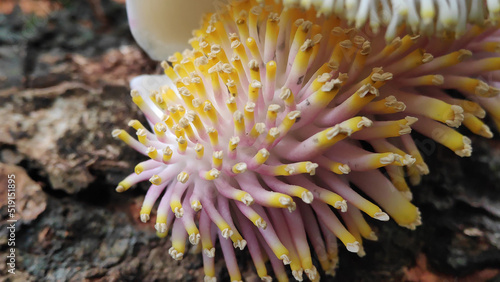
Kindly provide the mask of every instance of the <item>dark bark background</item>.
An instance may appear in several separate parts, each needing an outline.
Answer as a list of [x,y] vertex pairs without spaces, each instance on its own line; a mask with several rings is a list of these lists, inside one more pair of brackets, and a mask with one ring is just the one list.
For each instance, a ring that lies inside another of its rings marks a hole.
[[[139,74],[159,72],[156,63],[149,60],[134,43],[128,29],[123,1],[104,0],[98,1],[1,0],[0,8],[0,276],[2,281],[82,281],[203,281],[202,257],[192,254],[179,263],[168,256],[169,240],[156,238],[152,224],[142,224],[137,217],[146,187],[141,185],[122,194],[114,192],[117,183],[132,171],[141,156],[110,136],[113,128],[125,128],[129,119],[144,119],[129,97],[129,80]],[[460,159],[451,152],[420,136],[415,136],[432,171],[418,187],[414,187],[414,202],[421,210],[424,224],[412,232],[393,223],[370,222],[378,232],[379,242],[365,242],[366,257],[360,258],[342,249],[336,277],[324,277],[328,281],[500,281],[500,140],[495,130],[496,137],[490,140],[473,137],[474,152],[472,158]],[[7,174],[16,174],[16,202],[17,214],[16,239],[16,275],[7,274]],[[240,267],[247,281],[257,281],[247,255],[238,252]],[[218,260],[217,265],[220,281],[228,281],[223,260]]]

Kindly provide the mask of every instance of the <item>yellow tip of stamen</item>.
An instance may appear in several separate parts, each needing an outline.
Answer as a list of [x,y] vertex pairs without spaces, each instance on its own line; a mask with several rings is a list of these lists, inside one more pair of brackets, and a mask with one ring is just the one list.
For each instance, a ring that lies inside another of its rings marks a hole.
[[237,108],[236,99],[233,97],[231,97],[226,100],[226,105],[230,111],[230,112],[234,114],[237,110]]
[[281,133],[279,129],[280,128],[274,127],[269,130],[267,135],[265,139],[265,143],[268,145],[270,145],[279,137]]
[[132,185],[129,181],[123,180],[125,181],[121,181],[118,185],[115,190],[120,193],[125,191],[129,189]]
[[128,126],[133,127],[135,130],[144,129],[146,128],[142,125],[142,123],[137,120],[130,120],[128,124]]
[[158,233],[166,233],[167,231],[167,217],[164,215],[158,215],[156,219],[155,229],[156,229]]
[[287,106],[290,106],[294,105],[294,96],[292,92],[289,88],[282,88],[280,94],[279,93],[279,98],[284,101]]
[[301,112],[299,111],[290,111],[286,116],[279,127],[280,132],[286,133],[293,125],[300,116]]
[[259,80],[252,80],[249,86],[248,94],[249,100],[250,101],[254,103],[256,103],[258,99],[259,89],[261,89],[263,85],[262,84]]
[[223,157],[223,151],[215,151],[213,154],[212,158],[213,166],[216,168],[220,169],[222,167]]
[[183,252],[177,250],[176,248],[172,247],[171,247],[168,252],[169,252],[169,253],[173,259],[178,260],[182,260],[183,258]]
[[195,145],[194,149],[196,153],[197,157],[195,157],[199,160],[203,158],[204,152],[204,146],[198,143],[198,144]]
[[142,211],[140,213],[140,218],[141,222],[146,223],[150,220],[150,215],[148,211],[147,213]]
[[188,230],[189,236],[189,242],[193,245],[198,245],[201,238],[200,234],[199,233],[195,227],[196,231],[189,230],[191,231],[189,232]]
[[168,163],[170,160],[173,154],[173,152],[169,146],[167,146],[167,147],[163,149],[163,155],[162,159],[164,163]]
[[184,213],[184,209],[182,207],[181,203],[178,201],[171,201],[170,205],[171,209],[174,214],[176,218],[180,218],[183,217]]
[[315,170],[318,166],[318,164],[310,162],[299,162],[292,164],[282,165],[275,167],[274,171],[275,175],[292,175],[304,173],[310,173],[308,174],[313,175],[315,174]]
[[189,179],[189,174],[185,172],[182,172],[177,175],[177,181],[181,182],[182,183],[186,183]]
[[112,131],[112,134],[113,138],[122,140],[124,143],[129,144],[134,139],[125,131],[120,129],[116,129]]
[[249,194],[245,192],[241,192],[236,196],[236,200],[240,201],[246,205],[247,206],[253,205],[254,201],[253,197]]
[[218,133],[216,129],[214,128],[208,128],[207,132],[208,132],[210,140],[210,142],[212,147],[217,147],[219,145],[218,138]]
[[153,185],[160,185],[162,181],[161,177],[157,175],[153,175],[149,180]]
[[181,136],[182,137],[177,138],[177,140],[176,140],[178,144],[178,151],[182,154],[186,151],[188,143],[187,142],[185,138]]
[[151,146],[147,148],[146,153],[151,159],[156,159],[158,157],[158,153],[156,148]]
[[244,115],[238,110],[234,112],[233,117],[234,124],[235,128],[235,133],[240,136],[243,136],[245,131],[245,126]]
[[286,208],[288,208],[290,212],[294,211],[296,208],[296,204],[290,196],[280,193],[273,193],[273,195],[267,199],[269,205],[273,207]]
[[256,138],[261,134],[265,132],[266,128],[265,124],[263,123],[256,123],[253,127],[251,131],[250,130],[250,135],[252,138]]
[[147,136],[147,131],[144,129],[140,129],[138,130],[137,130],[136,134],[138,137],[139,142],[145,145],[147,145],[148,141]]
[[141,164],[139,164],[135,166],[134,171],[135,173],[139,175],[140,174],[144,171],[144,166]]
[[141,108],[144,104],[145,103],[141,96],[138,90],[132,89],[130,93],[131,96],[133,101],[137,106]]
[[355,117],[320,132],[315,135],[317,139],[317,145],[321,148],[326,148],[331,146],[337,142],[351,135],[351,134],[360,130],[363,128],[372,126],[373,122],[365,117]]
[[204,174],[204,178],[207,180],[212,180],[217,179],[220,175],[221,172],[218,170],[214,168],[209,171],[208,171]]
[[269,151],[267,149],[263,148],[264,149],[260,149],[256,154],[253,159],[258,165],[260,165],[266,162],[270,155]]
[[236,174],[242,173],[246,171],[247,169],[247,164],[242,162],[240,163],[235,164],[232,168],[232,172]]
[[191,207],[195,212],[196,210],[196,212],[201,210],[202,209],[202,205],[200,201],[196,200],[196,201],[191,202]]

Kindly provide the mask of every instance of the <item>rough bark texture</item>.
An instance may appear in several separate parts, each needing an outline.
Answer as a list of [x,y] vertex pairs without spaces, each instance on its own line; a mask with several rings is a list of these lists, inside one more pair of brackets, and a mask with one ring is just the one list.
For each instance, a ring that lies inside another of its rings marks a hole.
[[[0,275],[5,281],[72,280],[120,281],[125,280],[201,281],[203,277],[201,256],[191,254],[179,263],[168,256],[169,240],[156,238],[152,224],[143,224],[137,219],[145,188],[140,186],[123,194],[114,193],[115,184],[131,171],[141,156],[112,138],[110,133],[113,128],[125,127],[128,119],[144,119],[129,98],[128,82],[134,75],[157,72],[156,67],[134,44],[129,34],[123,5],[111,0],[102,0],[102,6],[91,5],[94,1],[22,1],[19,9],[12,0],[0,3],[0,162],[0,186]],[[367,256],[362,259],[342,249],[337,277],[325,280],[352,281],[452,281],[457,278],[466,281],[500,280],[500,138],[488,140],[473,138],[474,151],[473,158],[461,159],[445,149],[417,136],[431,172],[419,187],[414,187],[414,201],[421,210],[424,224],[415,231],[405,230],[394,223],[371,222],[378,232],[379,242],[365,242]],[[6,265],[8,212],[6,204],[7,174],[16,174],[16,201],[17,213],[16,246],[17,262],[15,275],[8,274]],[[247,255],[238,252],[240,266],[247,281],[256,281]],[[228,280],[223,261],[217,260],[220,281]]]

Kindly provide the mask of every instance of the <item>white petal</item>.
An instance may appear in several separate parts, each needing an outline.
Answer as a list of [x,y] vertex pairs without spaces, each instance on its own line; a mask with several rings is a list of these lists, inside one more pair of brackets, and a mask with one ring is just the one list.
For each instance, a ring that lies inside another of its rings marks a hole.
[[152,59],[159,60],[165,60],[175,52],[190,48],[188,42],[193,30],[199,28],[200,19],[204,13],[213,12],[215,9],[213,1],[185,0],[126,0],[129,23],[132,34],[137,42],[148,54]]

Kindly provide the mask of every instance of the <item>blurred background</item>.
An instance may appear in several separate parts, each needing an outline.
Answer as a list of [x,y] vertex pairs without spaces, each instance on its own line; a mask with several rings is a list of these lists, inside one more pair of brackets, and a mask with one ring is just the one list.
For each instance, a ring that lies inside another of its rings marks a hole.
[[[114,128],[125,128],[130,119],[145,120],[130,99],[128,82],[135,76],[147,73],[161,73],[158,65],[136,46],[128,28],[124,0],[0,0],[0,281],[138,281],[203,281],[202,257],[191,253],[178,263],[167,254],[170,240],[156,238],[153,223],[143,224],[138,217],[146,185],[136,187],[123,194],[114,192],[117,183],[128,174],[143,157],[110,136]],[[416,231],[404,230],[393,222],[385,223],[371,221],[378,233],[379,242],[365,242],[366,257],[361,258],[340,248],[340,263],[336,278],[326,277],[326,281],[500,281],[500,138],[497,130],[495,139],[489,140],[472,137],[474,152],[472,158],[460,159],[451,152],[422,137],[417,136],[419,146],[432,171],[419,187],[414,187],[414,202],[422,211],[423,223]],[[8,205],[8,175],[16,176],[15,213],[15,274],[8,273],[10,211]],[[258,281],[246,252],[236,252],[246,281]],[[219,281],[229,281],[222,260],[217,265]]]

